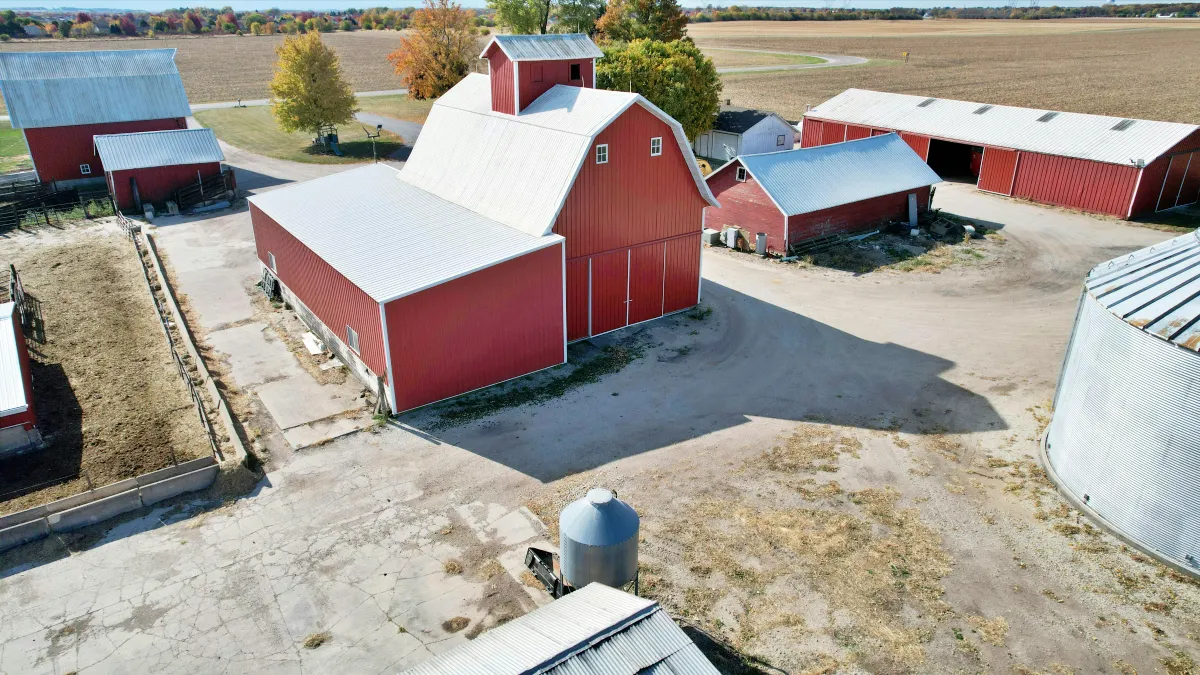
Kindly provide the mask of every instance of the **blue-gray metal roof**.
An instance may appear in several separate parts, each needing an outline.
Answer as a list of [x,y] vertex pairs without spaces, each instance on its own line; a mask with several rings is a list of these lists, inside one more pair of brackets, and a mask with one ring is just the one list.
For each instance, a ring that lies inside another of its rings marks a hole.
[[1088,292],[1115,315],[1151,334],[1193,351],[1200,351],[1200,232],[1193,232],[1103,263],[1092,269],[1085,282]]
[[0,88],[14,128],[37,128],[184,117],[190,115],[190,106],[174,61],[175,49],[150,49],[68,52],[0,52]]
[[476,639],[432,658],[405,672],[411,675],[519,675],[539,673],[558,675],[633,675],[637,673],[658,673],[666,675],[719,675],[717,671],[690,639],[656,603],[600,584],[591,584],[526,615],[486,632]]
[[640,526],[640,518],[632,507],[616,498],[611,491],[602,489],[593,489],[588,492],[587,496],[573,502],[563,509],[560,515],[560,534],[576,542],[590,546],[610,546],[624,541],[637,534]]
[[222,162],[225,158],[213,131],[207,128],[103,135],[94,136],[95,148],[106,171],[117,171],[144,168]]
[[940,181],[940,177],[895,133],[817,147],[740,156],[709,176],[709,180],[720,171],[728,171],[740,161],[782,212],[788,216],[812,212],[932,185]]
[[586,34],[547,34],[545,35],[495,35],[482,52],[481,59],[488,52],[494,42],[510,60],[519,61],[582,59],[601,58],[604,54]]

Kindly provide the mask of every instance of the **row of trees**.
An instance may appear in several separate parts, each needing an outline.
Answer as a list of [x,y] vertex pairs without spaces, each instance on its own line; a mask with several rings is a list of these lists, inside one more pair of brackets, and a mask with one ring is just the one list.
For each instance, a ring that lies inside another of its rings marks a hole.
[[732,5],[727,8],[710,6],[706,8],[691,10],[688,14],[689,21],[697,23],[727,21],[835,21],[858,20],[918,20],[923,18],[923,10],[896,8],[876,10],[870,9],[834,9],[751,7]]

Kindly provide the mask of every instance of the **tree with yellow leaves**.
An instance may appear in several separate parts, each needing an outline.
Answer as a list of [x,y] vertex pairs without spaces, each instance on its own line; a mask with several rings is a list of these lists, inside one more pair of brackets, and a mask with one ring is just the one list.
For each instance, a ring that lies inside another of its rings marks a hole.
[[449,0],[425,0],[425,6],[413,14],[411,27],[412,35],[401,38],[399,48],[387,56],[412,97],[416,99],[437,98],[464,78],[470,71],[471,60],[476,54],[478,47],[475,42],[474,13]]
[[349,85],[344,79],[336,52],[323,43],[317,31],[290,37],[276,48],[277,59],[274,77],[269,86],[271,94],[270,107],[279,127],[287,132],[304,131],[316,134],[326,127],[349,123],[358,109],[357,100]]

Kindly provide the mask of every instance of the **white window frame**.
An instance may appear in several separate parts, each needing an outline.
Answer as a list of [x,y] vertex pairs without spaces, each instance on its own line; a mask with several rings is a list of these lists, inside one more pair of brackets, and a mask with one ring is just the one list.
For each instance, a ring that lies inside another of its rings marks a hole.
[[356,354],[361,355],[359,336],[357,332],[350,326],[346,324],[346,330],[347,346]]
[[650,147],[650,156],[662,156],[662,137],[652,137]]
[[277,263],[276,258],[273,252],[268,251],[268,260],[269,266],[272,271],[277,274],[278,272],[277,267]]
[[738,166],[735,170],[735,177],[736,181],[741,182],[745,182],[747,179],[747,172],[745,166]]
[[608,144],[598,144],[595,148],[595,160],[596,164],[607,164],[609,159]]
[[92,171],[91,170],[90,164],[79,164],[80,173],[84,175],[90,175]]
[[786,135],[782,134],[777,135],[777,140],[776,147],[784,147],[786,140]]

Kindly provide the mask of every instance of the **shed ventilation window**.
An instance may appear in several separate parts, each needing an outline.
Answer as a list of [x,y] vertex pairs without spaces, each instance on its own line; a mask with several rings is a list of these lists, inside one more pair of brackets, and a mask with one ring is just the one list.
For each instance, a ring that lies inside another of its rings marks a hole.
[[1049,122],[1060,114],[1057,112],[1048,112],[1037,118],[1037,122]]
[[1110,129],[1116,131],[1123,131],[1129,128],[1134,124],[1136,120],[1130,119],[1124,119],[1119,122]]
[[917,107],[928,107],[938,99],[934,98],[927,98],[917,105]]
[[608,161],[608,144],[601,144],[596,146],[595,158],[596,164],[606,164]]
[[268,263],[270,268],[273,272],[278,273],[276,260],[275,256],[272,252],[268,251]]
[[992,109],[995,106],[988,104],[981,106],[972,112],[974,113],[972,114],[981,115]]
[[347,344],[351,350],[357,354],[360,353],[360,348],[359,337],[356,331],[348,325],[346,327]]
[[660,156],[662,153],[662,137],[652,137],[650,145],[650,152],[651,156]]
[[777,147],[781,147],[785,145],[785,135],[778,135],[776,145]]
[[79,164],[80,174],[87,175],[91,174],[91,169],[90,164]]
[[581,80],[581,67],[579,63],[574,63],[569,65],[569,79],[573,81],[576,80]]
[[739,166],[736,169],[735,179],[740,182],[745,182],[747,174],[745,167]]

